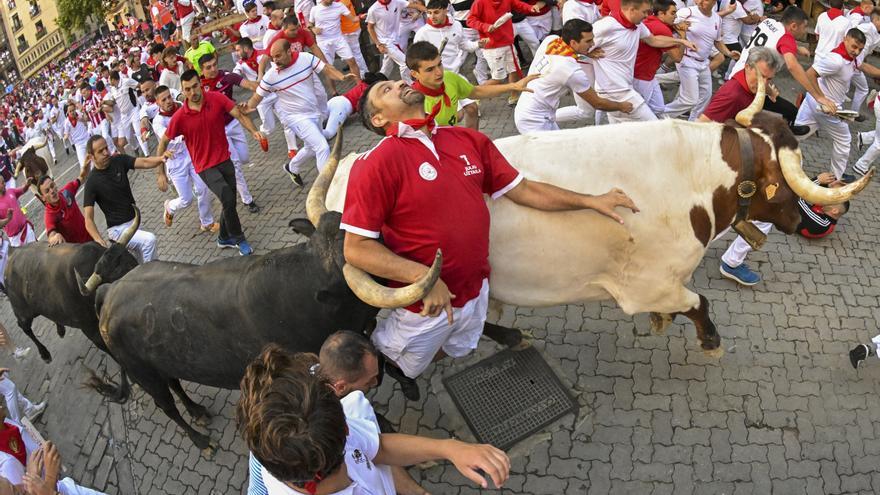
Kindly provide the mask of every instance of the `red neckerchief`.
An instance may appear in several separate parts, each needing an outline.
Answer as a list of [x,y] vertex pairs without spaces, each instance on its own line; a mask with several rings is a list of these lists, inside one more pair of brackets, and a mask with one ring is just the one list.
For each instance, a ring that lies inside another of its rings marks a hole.
[[865,15],[860,5],[850,11],[850,14],[858,14],[863,16]]
[[323,476],[321,472],[317,472],[312,480],[308,481],[301,487],[307,491],[307,493],[311,495],[315,495],[317,491],[318,486],[317,486],[319,482],[323,480]]
[[615,19],[624,27],[630,30],[636,30],[637,26],[623,16],[621,11],[618,9],[611,13],[611,17]]
[[277,71],[279,72],[285,69],[290,67],[296,63],[298,59],[300,52],[295,51],[291,51],[291,63],[283,67],[276,64]]
[[[430,134],[436,126],[435,118],[440,109],[441,106],[438,101],[430,113],[423,118],[417,119],[411,119],[400,122],[409,126],[414,129],[426,128],[427,134]],[[386,136],[393,137],[398,136],[399,130],[399,123],[386,130]]]
[[78,120],[74,117],[72,117],[68,116],[68,119],[71,124],[72,127],[76,127],[77,125]]
[[257,23],[261,21],[262,18],[263,17],[258,15],[257,17],[251,20],[252,19],[248,19],[244,22],[247,24],[250,24]]
[[391,0],[378,0],[379,3],[385,7],[386,11],[390,9],[388,9],[388,5],[389,5]]
[[847,61],[854,62],[857,66],[857,62],[855,62],[855,59],[848,54],[845,47],[844,42],[841,42],[836,48],[831,51],[840,55]]
[[444,24],[434,24],[430,17],[426,17],[428,18],[426,20],[428,25],[435,28],[441,28],[451,26],[451,22],[449,20],[448,15]]
[[423,85],[419,81],[415,81],[412,85],[412,88],[427,96],[434,97],[442,97],[444,102],[447,106],[451,106],[451,102],[449,97],[445,91],[445,84],[441,83],[440,87],[437,89],[433,89]]
[[281,26],[277,26],[277,28],[271,21],[269,24],[269,28],[275,31],[279,31],[281,30]]
[[165,116],[169,117],[171,116],[180,108],[180,104],[176,102],[173,108],[170,112],[165,112],[160,109],[159,114]]
[[4,423],[4,429],[0,431],[0,451],[7,453],[15,457],[23,466],[27,466],[27,455],[25,446],[19,428],[16,426],[8,423]]
[[750,88],[746,79],[745,74],[745,70],[741,70],[732,77],[749,93],[754,95],[754,93]]
[[248,58],[243,60],[244,63],[254,71],[258,71],[259,66],[258,57],[258,50],[254,49],[251,54]]
[[842,15],[843,13],[840,9],[834,8],[829,8],[826,12],[830,20],[832,20]]

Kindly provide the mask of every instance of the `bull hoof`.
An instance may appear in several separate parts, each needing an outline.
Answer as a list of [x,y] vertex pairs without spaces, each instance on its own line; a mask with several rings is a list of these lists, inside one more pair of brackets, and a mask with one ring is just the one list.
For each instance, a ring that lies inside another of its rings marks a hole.
[[40,352],[40,356],[43,361],[48,364],[51,363],[52,359],[51,355],[48,352],[44,354]]
[[651,330],[654,335],[663,335],[668,327],[673,322],[673,315],[666,313],[650,312],[650,318]]
[[515,345],[510,347],[510,350],[517,352],[525,350],[532,347],[531,339],[523,338],[519,343]]
[[57,324],[56,327],[57,333],[60,338],[64,338],[66,333],[66,329],[64,325]]
[[724,348],[720,346],[714,349],[704,349],[703,351],[706,356],[710,358],[717,359],[721,359],[725,353]]
[[201,449],[201,453],[203,457],[207,460],[213,460],[214,457],[218,448],[217,444],[210,440],[207,447]]

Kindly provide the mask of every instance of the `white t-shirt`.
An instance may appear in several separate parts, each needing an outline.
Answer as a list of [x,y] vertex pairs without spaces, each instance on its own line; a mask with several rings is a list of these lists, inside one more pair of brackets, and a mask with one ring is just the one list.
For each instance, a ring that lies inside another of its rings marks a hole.
[[870,15],[866,15],[862,13],[856,12],[853,10],[847,13],[846,16],[850,21],[851,27],[857,27],[864,23],[870,22]]
[[[735,10],[726,16],[721,18],[722,22],[721,28],[722,32],[721,38],[723,43],[728,44],[739,43],[739,37],[742,31],[743,25],[741,19],[745,18],[748,14],[743,6],[738,0],[734,0],[736,5]],[[721,8],[727,8],[725,6]]]
[[827,12],[824,12],[818,16],[816,23],[815,31],[818,37],[818,41],[815,51],[815,59],[828,54],[842,42],[846,33],[851,27],[850,19],[844,15],[841,15],[832,20],[828,16]]
[[297,119],[304,119],[320,117],[317,98],[312,80],[313,75],[321,72],[326,65],[311,53],[301,52],[294,63],[280,71],[274,64],[265,73],[257,88],[256,93],[264,98],[273,93],[277,93],[278,99],[276,103],[276,108],[280,114],[291,114]]
[[562,11],[562,18],[563,24],[569,20],[574,19],[578,19],[593,23],[600,17],[598,6],[594,3],[590,3],[577,0],[569,0],[565,2]]
[[[373,408],[362,392],[356,391],[349,394],[341,400],[346,419],[348,430],[345,447],[345,463],[348,476],[352,481],[351,485],[342,490],[336,492],[332,495],[394,495],[396,492],[392,475],[389,466],[373,464],[373,460],[378,452],[380,444],[380,432]],[[278,480],[262,466],[261,471],[263,480],[269,495],[300,495]]]
[[844,104],[853,74],[858,70],[855,65],[855,61],[851,61],[845,60],[842,56],[837,53],[831,52],[822,57],[817,57],[812,66],[819,75],[818,83],[823,93],[840,107]]
[[[258,71],[253,69],[252,67],[242,60],[239,60],[234,68],[232,72],[236,74],[240,75],[246,79],[254,81],[258,79]],[[257,59],[258,63],[268,56],[264,53],[257,55]]]
[[[170,174],[176,174],[182,171],[179,167],[190,167],[192,162],[181,134],[169,142],[167,150],[172,152],[172,157],[166,163],[166,168]],[[164,136],[172,116],[167,116],[157,112],[152,119],[152,125],[153,133],[158,136]]]
[[597,21],[593,28],[595,47],[604,50],[604,57],[594,60],[593,64],[595,71],[595,87],[597,92],[605,94],[612,93],[622,93],[633,89],[633,78],[634,66],[640,39],[652,36],[650,32],[641,22],[635,29],[629,29],[625,27],[612,17],[608,16]]
[[868,22],[869,23],[862,23],[857,26],[856,27],[865,34],[866,42],[862,51],[857,58],[859,65],[863,63],[868,54],[871,54],[880,44],[880,34],[877,29],[872,23]]
[[390,0],[389,5],[383,5],[377,0],[368,10],[366,20],[368,24],[373,24],[379,42],[386,45],[397,43],[402,11],[408,7],[408,0]]
[[313,24],[320,29],[320,34],[315,35],[318,40],[326,40],[342,38],[341,25],[341,17],[349,14],[349,10],[343,3],[335,2],[328,6],[319,3],[311,9],[309,16],[309,22]]
[[115,102],[115,110],[118,110],[123,117],[135,110],[135,107],[132,103],[130,96],[129,89],[132,88],[136,89],[138,85],[136,81],[123,75],[120,72],[120,79],[118,87],[109,86],[108,97]]
[[533,92],[522,92],[516,107],[516,114],[533,119],[549,119],[553,120],[561,97],[568,91],[577,94],[587,91],[591,85],[585,73],[581,68],[579,63],[575,57],[546,54],[548,44],[560,36],[550,35],[545,38],[538,48],[528,72],[529,75],[541,74],[541,77],[529,82],[528,86]]
[[268,28],[269,20],[267,16],[259,16],[255,21],[245,20],[238,29],[241,36],[251,39],[255,49],[263,49],[263,39]]
[[277,30],[272,27],[271,22],[267,28],[265,35],[264,35],[262,44],[264,48],[268,47],[271,40],[280,30],[280,29]]
[[768,18],[756,25],[754,34],[743,48],[740,58],[736,62],[732,71],[731,75],[735,74],[744,68],[745,62],[748,58],[750,48],[754,46],[766,47],[778,51],[777,46],[780,40],[785,33],[785,27],[781,22]]
[[[759,16],[764,16],[764,5],[762,0],[744,0],[742,3],[744,9],[749,13]],[[741,36],[747,42],[751,37],[754,32],[756,24],[748,25],[742,24]]]
[[473,52],[479,47],[477,42],[465,38],[461,24],[451,19],[450,25],[439,28],[426,24],[417,30],[414,38],[414,42],[425,41],[429,42],[439,49],[445,39],[446,44],[441,55],[441,59],[444,69],[458,73],[460,68],[467,56],[468,52]]
[[714,10],[709,16],[704,15],[695,5],[678,11],[674,23],[685,21],[689,22],[690,26],[687,32],[687,39],[697,45],[697,51],[686,49],[681,64],[687,67],[692,67],[701,69],[707,67],[710,61],[715,42],[721,39],[721,19]]

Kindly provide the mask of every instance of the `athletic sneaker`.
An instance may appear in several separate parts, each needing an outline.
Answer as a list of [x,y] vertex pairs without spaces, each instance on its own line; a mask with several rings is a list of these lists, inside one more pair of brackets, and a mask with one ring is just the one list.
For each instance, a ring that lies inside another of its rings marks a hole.
[[512,107],[516,106],[517,103],[519,99],[519,93],[516,93],[509,96],[507,102],[508,100],[508,106]]
[[219,232],[220,224],[216,222],[213,223],[209,225],[201,225],[199,229],[200,229],[200,232],[209,233],[215,233]]
[[13,357],[18,360],[22,360],[23,359],[28,355],[32,348],[28,347],[22,347],[18,346],[13,352]]
[[754,272],[744,263],[736,267],[732,267],[721,261],[720,268],[720,273],[725,277],[745,286],[752,286],[761,281],[760,275]]
[[290,172],[286,165],[283,167],[285,171],[289,176],[293,183],[299,187],[303,187],[304,186],[304,182],[301,177],[299,173],[296,173]]
[[217,242],[217,246],[221,248],[237,248],[238,244],[235,239],[229,238],[231,239],[223,239],[218,236]]
[[247,256],[252,254],[253,250],[250,245],[246,240],[241,240],[237,245],[239,252],[240,256]]
[[850,183],[855,181],[856,179],[855,175],[849,174],[844,174],[841,176],[841,180],[846,183]]
[[253,200],[251,201],[253,202],[245,204],[248,208],[250,212],[255,214],[261,212],[261,207]]
[[857,369],[862,362],[866,359],[869,354],[870,350],[868,346],[864,344],[860,344],[853,348],[849,353],[850,362],[854,369]]
[[167,227],[171,227],[172,225],[173,219],[173,215],[168,212],[168,205],[170,201],[171,200],[165,200],[164,202],[163,213],[164,211],[163,217],[164,223]]
[[810,127],[805,125],[790,125],[790,129],[795,136],[802,136],[808,134],[810,131]]
[[32,422],[41,416],[45,410],[47,405],[46,400],[41,402],[32,406],[32,407],[26,414],[27,419]]
[[857,163],[853,165],[853,171],[859,176],[864,176],[867,172],[867,170],[865,169],[860,168],[858,162]]
[[418,401],[420,398],[420,392],[419,387],[415,379],[410,378],[405,375],[402,370],[389,361],[386,361],[385,366],[385,373],[395,379],[401,385],[401,389],[406,399],[412,401]]

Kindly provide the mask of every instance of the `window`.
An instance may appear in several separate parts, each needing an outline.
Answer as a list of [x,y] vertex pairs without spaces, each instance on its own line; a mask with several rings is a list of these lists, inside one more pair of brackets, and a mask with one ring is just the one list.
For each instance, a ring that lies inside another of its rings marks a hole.
[[18,14],[13,14],[11,18],[12,21],[13,31],[17,31],[21,29],[22,29],[22,24]]
[[41,38],[47,34],[47,30],[44,26],[42,21],[38,21],[35,23],[35,27],[37,39]]
[[9,9],[10,10],[14,10],[16,6],[16,4],[15,0],[7,0],[7,5]]
[[41,13],[41,10],[38,3],[36,1],[32,1],[31,0],[29,9],[30,15],[31,17],[35,17]]
[[29,46],[24,36],[25,35],[20,35],[17,39],[17,45],[19,53],[20,53],[28,49]]

